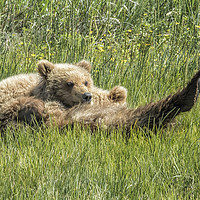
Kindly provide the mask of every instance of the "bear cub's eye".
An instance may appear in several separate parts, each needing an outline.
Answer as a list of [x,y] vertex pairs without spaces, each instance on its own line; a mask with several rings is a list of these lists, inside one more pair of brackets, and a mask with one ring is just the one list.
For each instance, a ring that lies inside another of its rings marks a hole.
[[67,86],[69,87],[73,87],[74,85],[74,83],[72,82],[67,82]]
[[85,86],[88,86],[88,81],[85,81],[84,85],[85,83]]

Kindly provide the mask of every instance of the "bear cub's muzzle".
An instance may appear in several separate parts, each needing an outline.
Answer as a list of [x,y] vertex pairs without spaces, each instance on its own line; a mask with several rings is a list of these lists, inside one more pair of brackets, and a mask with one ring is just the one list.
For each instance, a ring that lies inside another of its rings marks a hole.
[[87,92],[83,94],[82,95],[83,102],[87,102],[87,103],[91,102],[92,96],[92,94],[88,92]]

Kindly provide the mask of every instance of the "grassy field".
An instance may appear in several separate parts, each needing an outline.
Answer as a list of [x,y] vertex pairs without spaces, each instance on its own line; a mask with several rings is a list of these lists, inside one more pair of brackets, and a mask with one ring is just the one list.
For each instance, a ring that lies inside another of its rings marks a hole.
[[[122,85],[128,89],[128,103],[130,107],[134,107],[158,100],[184,86],[194,73],[199,69],[200,43],[200,2],[196,0],[165,0],[161,1],[149,0],[140,0],[136,1],[128,0],[76,0],[72,1],[50,0],[1,0],[0,8],[0,79],[16,74],[22,73],[35,72],[37,60],[47,59],[53,62],[64,62],[75,63],[83,59],[89,60],[93,64],[92,76],[96,85],[105,89],[110,89],[116,85]],[[138,132],[132,131],[131,137],[127,140],[122,135],[121,130],[116,130],[108,137],[104,131],[99,131],[92,135],[87,129],[83,130],[76,126],[73,130],[67,129],[60,131],[55,127],[38,127],[32,128],[22,127],[16,130],[8,129],[4,136],[0,138],[0,199],[200,199],[200,106],[198,102],[191,112],[180,115],[176,120],[176,124],[149,137],[144,137],[142,131]]]

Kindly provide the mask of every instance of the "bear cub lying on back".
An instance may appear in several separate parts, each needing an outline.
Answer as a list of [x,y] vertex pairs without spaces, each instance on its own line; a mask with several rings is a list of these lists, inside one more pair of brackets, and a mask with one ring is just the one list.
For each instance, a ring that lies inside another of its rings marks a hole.
[[103,90],[94,86],[91,76],[91,66],[87,61],[82,61],[75,65],[67,64],[54,64],[45,60],[41,60],[38,65],[38,69],[39,75],[35,74],[19,75],[11,77],[0,82],[0,117],[1,127],[5,128],[8,124],[21,121],[32,125],[34,118],[39,122],[42,120],[48,125],[53,123],[59,126],[65,126],[72,123],[80,123],[89,126],[93,129],[100,127],[110,129],[122,127],[128,132],[135,127],[139,127],[152,129],[167,125],[170,121],[180,113],[188,111],[192,108],[196,101],[199,93],[200,81],[200,71],[197,72],[185,88],[157,102],[148,104],[136,109],[131,109],[127,107],[126,102],[127,92],[125,88],[117,86],[110,91]]

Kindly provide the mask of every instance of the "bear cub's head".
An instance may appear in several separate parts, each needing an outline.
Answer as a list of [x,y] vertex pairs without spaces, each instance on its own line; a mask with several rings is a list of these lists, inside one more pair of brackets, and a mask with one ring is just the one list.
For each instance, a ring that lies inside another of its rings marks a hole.
[[91,95],[90,91],[93,86],[93,83],[90,72],[91,71],[91,67],[90,63],[84,60],[80,61],[77,65],[67,64],[54,64],[46,60],[41,60],[38,64],[38,70],[41,77],[41,83],[37,90],[36,94],[41,93],[38,95],[45,100],[54,100],[62,102],[66,107],[71,107],[80,103],[90,103],[92,98],[92,93]]

